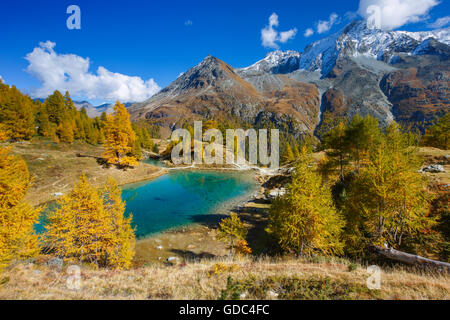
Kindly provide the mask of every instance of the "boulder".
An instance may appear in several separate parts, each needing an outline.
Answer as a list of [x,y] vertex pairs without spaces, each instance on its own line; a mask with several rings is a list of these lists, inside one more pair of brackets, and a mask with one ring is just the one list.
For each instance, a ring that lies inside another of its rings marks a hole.
[[422,173],[426,172],[431,173],[442,173],[446,172],[443,166],[442,165],[434,164],[423,168],[418,172]]
[[278,196],[282,196],[286,193],[286,189],[284,188],[278,188],[280,189],[276,188],[278,189],[274,189],[269,192],[269,196],[273,198],[280,197]]

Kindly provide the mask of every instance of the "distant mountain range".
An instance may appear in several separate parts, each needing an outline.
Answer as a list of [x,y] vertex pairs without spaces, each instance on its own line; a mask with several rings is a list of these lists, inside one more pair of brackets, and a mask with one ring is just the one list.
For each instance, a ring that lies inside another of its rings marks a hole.
[[94,106],[90,103],[86,101],[73,101],[75,106],[78,110],[80,110],[85,107],[87,114],[91,117],[95,117],[100,116],[103,112],[110,113],[113,111],[114,104],[103,104],[98,106]]
[[[77,109],[80,110],[85,107],[88,116],[92,118],[101,116],[102,113],[105,112],[108,114],[112,112],[113,112],[113,110],[114,104],[104,104],[97,106],[92,105],[90,102],[86,101],[73,101],[74,104]],[[40,98],[36,99],[35,100],[42,102],[40,103],[44,103],[45,99]],[[128,103],[124,106],[128,107],[132,104]]]
[[351,118],[356,114],[376,116],[383,126],[394,120],[422,130],[429,122],[450,111],[449,85],[450,81],[450,28],[426,32],[385,31],[369,28],[364,20],[356,20],[337,33],[308,45],[303,52],[291,51],[271,51],[265,58],[246,68],[237,69],[214,57],[208,56],[201,63],[187,71],[167,87],[146,101],[129,105],[129,109],[133,120],[144,118],[171,129],[179,127],[186,121],[203,118],[234,117],[255,125],[269,122],[298,136],[308,132],[318,132],[323,121],[339,117]]

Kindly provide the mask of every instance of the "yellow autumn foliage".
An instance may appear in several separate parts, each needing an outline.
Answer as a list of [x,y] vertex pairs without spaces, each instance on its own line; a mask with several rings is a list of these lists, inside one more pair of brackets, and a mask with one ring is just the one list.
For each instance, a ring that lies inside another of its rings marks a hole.
[[49,214],[45,237],[45,244],[52,253],[62,257],[71,259],[101,267],[109,267],[119,269],[127,269],[131,266],[131,262],[134,255],[134,248],[135,240],[134,231],[131,227],[131,216],[125,219],[124,214],[125,206],[120,197],[121,193],[113,179],[109,179],[104,188],[99,190],[90,185],[87,179],[83,174],[73,189],[71,193],[63,197],[58,201],[56,210]]
[[247,241],[245,240],[240,240],[236,243],[235,248],[235,252],[240,255],[244,255],[243,256],[251,254],[252,252],[251,248],[248,245]]
[[334,206],[331,193],[322,183],[321,177],[314,169],[311,156],[303,148],[301,156],[295,168],[291,183],[288,185],[286,194],[274,200],[270,213],[268,226],[266,230],[277,242],[282,250],[300,255],[310,255],[318,252],[325,255],[341,254],[343,245],[340,238],[344,222],[342,216],[336,210]]
[[236,213],[232,212],[229,217],[222,220],[219,225],[218,232],[218,239],[225,243],[229,245],[230,255],[231,256],[233,252],[233,249],[236,249],[235,245],[235,241],[244,240],[248,233],[248,231],[245,225],[241,220]]
[[[0,270],[9,265],[12,260],[31,257],[38,253],[38,238],[33,229],[34,224],[37,223],[41,209],[39,208],[34,208],[23,200],[30,185],[31,179],[26,163],[22,158],[10,154],[10,148],[0,147],[0,248]],[[7,135],[0,129],[0,136],[3,140]]]
[[137,165],[137,160],[132,154],[135,143],[136,137],[135,131],[133,130],[130,119],[130,115],[124,105],[117,101],[114,108],[114,114],[107,116],[104,129],[105,137],[104,145],[107,150],[102,155],[108,163],[126,167],[131,167]]

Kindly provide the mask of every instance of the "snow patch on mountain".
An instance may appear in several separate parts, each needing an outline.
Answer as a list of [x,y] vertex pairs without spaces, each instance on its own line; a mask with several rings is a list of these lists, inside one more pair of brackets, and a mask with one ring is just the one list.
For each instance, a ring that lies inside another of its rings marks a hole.
[[239,69],[237,70],[240,74],[249,75],[261,73],[266,73],[283,74],[290,73],[298,69],[299,65],[300,53],[292,50],[286,51],[276,50],[278,51],[269,52],[265,58],[248,67]]
[[414,39],[419,42],[421,42],[427,39],[432,38],[436,39],[438,41],[447,45],[450,45],[450,27],[448,27],[448,28],[435,30],[433,31],[419,32],[415,32],[397,31],[397,33],[404,34]]

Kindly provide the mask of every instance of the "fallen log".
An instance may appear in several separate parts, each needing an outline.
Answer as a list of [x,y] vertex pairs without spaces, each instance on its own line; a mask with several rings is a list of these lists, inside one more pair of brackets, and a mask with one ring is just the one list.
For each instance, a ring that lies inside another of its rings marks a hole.
[[430,266],[434,267],[447,269],[447,271],[450,271],[450,263],[443,262],[435,260],[430,259],[416,255],[411,254],[396,250],[392,248],[384,248],[377,246],[372,246],[371,250],[377,254],[389,259],[396,261],[405,263],[410,265],[423,266]]

